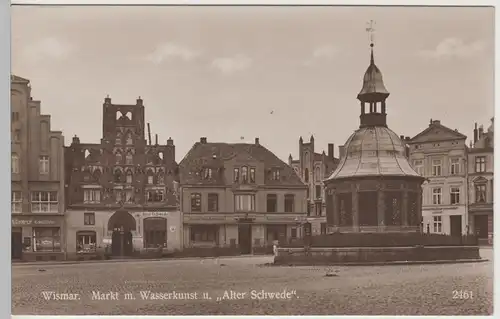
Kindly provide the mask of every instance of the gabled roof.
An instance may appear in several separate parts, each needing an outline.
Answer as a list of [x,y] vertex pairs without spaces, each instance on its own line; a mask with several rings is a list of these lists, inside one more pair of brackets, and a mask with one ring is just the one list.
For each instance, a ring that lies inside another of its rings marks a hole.
[[[196,173],[205,166],[217,167],[222,168],[225,161],[227,161],[237,156],[246,156],[249,161],[256,161],[264,164],[266,170],[273,168],[280,168],[281,181],[272,181],[265,179],[265,184],[270,185],[287,185],[302,186],[304,185],[291,167],[280,159],[272,152],[260,144],[251,144],[237,143],[233,144],[227,143],[204,143],[196,142],[179,164],[180,180],[182,184],[205,184]],[[226,184],[233,181],[226,181],[220,180],[218,184]],[[213,183],[207,181],[209,185]]]
[[457,130],[453,130],[441,124],[440,121],[432,121],[428,128],[427,128],[418,134],[407,142],[409,144],[421,143],[442,141],[453,140],[463,140],[467,139],[467,136],[461,133]]

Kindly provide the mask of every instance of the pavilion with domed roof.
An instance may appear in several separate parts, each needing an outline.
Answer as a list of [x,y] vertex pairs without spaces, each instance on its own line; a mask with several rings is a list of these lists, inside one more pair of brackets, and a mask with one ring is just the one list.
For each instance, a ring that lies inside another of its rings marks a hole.
[[360,126],[348,139],[344,146],[344,154],[337,168],[324,182],[326,191],[327,213],[327,221],[329,232],[418,232],[421,228],[422,202],[422,190],[421,186],[424,180],[411,166],[406,156],[406,144],[387,125],[387,114],[386,101],[390,94],[384,85],[382,73],[375,63],[372,42],[370,63],[364,75],[362,88],[357,97],[360,102]]

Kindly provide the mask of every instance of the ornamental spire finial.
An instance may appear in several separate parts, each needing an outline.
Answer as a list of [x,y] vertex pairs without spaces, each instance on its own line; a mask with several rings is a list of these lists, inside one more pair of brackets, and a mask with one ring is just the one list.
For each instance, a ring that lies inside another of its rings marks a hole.
[[366,32],[368,33],[370,42],[371,52],[371,56],[370,63],[373,64],[374,64],[374,53],[373,55],[374,40],[375,26],[376,22],[374,20],[370,20],[367,24]]

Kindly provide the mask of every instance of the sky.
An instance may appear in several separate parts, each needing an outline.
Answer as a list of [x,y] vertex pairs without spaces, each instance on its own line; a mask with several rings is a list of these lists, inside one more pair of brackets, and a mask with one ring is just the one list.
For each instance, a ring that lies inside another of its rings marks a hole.
[[31,80],[33,98],[41,101],[42,113],[51,115],[51,130],[63,130],[67,146],[76,133],[83,143],[99,143],[102,132],[102,105],[107,94],[115,104],[134,104],[139,95],[144,101],[146,116],[153,135],[157,133],[162,144],[171,136],[176,146],[176,158],[179,162],[200,137],[207,137],[208,142],[252,143],[257,136],[261,143],[286,162],[290,153],[297,158],[299,136],[306,141],[314,134],[316,152],[327,151],[327,144],[342,145],[359,126],[360,107],[356,97],[361,88],[363,75],[369,64],[369,36],[366,30],[368,21],[374,20],[375,62],[383,74],[386,87],[391,94],[387,101],[388,126],[398,134],[412,137],[428,127],[430,119],[441,120],[441,124],[471,137],[475,122],[488,127],[494,111],[494,9],[467,7],[73,7],[23,7],[12,7],[12,73]]

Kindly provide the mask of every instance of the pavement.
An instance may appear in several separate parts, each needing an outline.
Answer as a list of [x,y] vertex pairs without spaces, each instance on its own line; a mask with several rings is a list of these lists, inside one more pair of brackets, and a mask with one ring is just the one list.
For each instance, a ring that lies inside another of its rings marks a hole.
[[47,265],[22,265],[12,268],[12,314],[17,315],[355,315],[493,315],[493,249],[481,249],[481,257],[490,261],[478,263],[375,266],[337,266],[261,267],[273,260],[272,256],[246,256],[238,258],[189,259],[91,263]]

